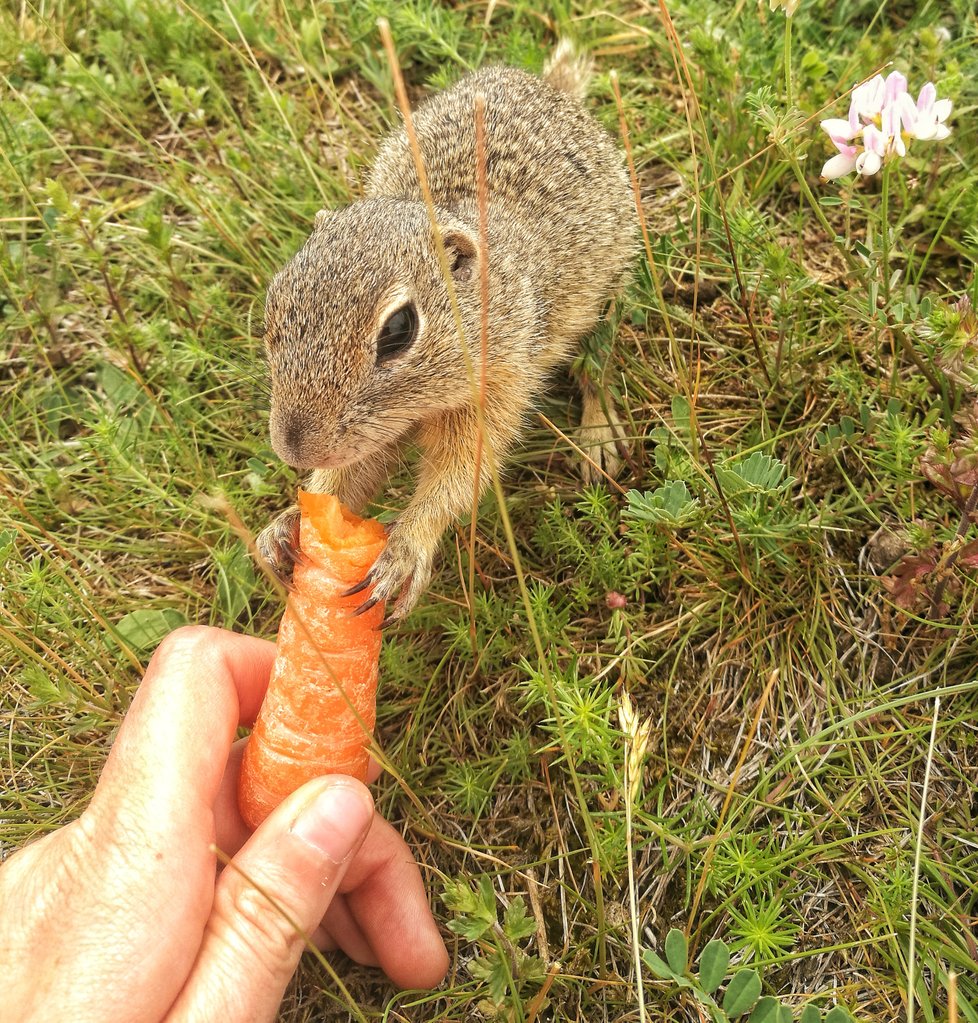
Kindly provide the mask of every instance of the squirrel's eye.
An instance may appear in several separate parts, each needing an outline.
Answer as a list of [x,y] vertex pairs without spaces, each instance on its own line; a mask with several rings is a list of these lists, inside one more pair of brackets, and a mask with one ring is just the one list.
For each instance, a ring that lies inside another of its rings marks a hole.
[[417,333],[418,317],[414,305],[409,303],[394,312],[388,317],[379,334],[377,342],[377,364],[382,363],[400,354],[409,348],[414,341]]

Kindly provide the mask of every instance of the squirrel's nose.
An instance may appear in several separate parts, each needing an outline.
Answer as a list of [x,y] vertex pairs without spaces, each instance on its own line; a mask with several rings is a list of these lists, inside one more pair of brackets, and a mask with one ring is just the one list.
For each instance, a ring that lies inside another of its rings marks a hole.
[[337,455],[335,437],[337,432],[341,438],[345,431],[340,425],[331,434],[317,427],[314,417],[300,409],[295,411],[273,410],[270,420],[270,430],[272,446],[278,456],[287,464],[298,470],[333,468],[343,464],[342,457]]
[[301,417],[295,414],[285,415],[273,415],[271,423],[271,434],[272,446],[282,460],[293,467],[304,468],[303,451],[304,430]]
[[301,446],[302,436],[302,426],[297,418],[292,418],[287,422],[284,432],[284,440],[286,448],[297,455]]

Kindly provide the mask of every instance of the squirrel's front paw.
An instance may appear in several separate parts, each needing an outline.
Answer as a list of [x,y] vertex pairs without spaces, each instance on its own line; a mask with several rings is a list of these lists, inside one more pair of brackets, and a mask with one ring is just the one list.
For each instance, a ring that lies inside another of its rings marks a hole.
[[282,513],[260,533],[256,539],[256,545],[259,553],[279,580],[286,585],[290,585],[293,567],[303,559],[299,546],[299,529],[300,515],[298,507],[294,506]]
[[586,457],[581,460],[581,471],[585,484],[596,484],[606,475],[613,478],[619,474],[624,463],[620,453],[624,448],[625,429],[611,404],[603,405],[593,393],[585,393],[583,404],[580,437],[580,446]]
[[430,581],[435,547],[418,539],[406,524],[399,521],[391,528],[386,545],[363,582],[346,592],[351,595],[372,586],[371,598],[357,609],[353,614],[364,613],[381,600],[389,601],[397,594],[396,600],[389,608],[385,624],[401,619],[411,611]]

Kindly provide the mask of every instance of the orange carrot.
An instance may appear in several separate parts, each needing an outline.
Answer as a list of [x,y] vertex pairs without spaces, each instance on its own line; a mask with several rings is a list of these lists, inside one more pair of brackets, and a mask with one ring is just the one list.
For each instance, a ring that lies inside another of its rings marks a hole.
[[265,698],[245,751],[237,793],[243,819],[254,829],[283,798],[308,781],[323,774],[343,773],[365,780],[369,757],[367,749],[375,721],[382,602],[356,618],[351,613],[370,596],[369,590],[345,598],[340,595],[363,579],[386,543],[384,528],[378,521],[361,519],[350,512],[333,495],[300,492],[300,548],[305,561],[294,566],[293,587],[278,633],[278,649]]

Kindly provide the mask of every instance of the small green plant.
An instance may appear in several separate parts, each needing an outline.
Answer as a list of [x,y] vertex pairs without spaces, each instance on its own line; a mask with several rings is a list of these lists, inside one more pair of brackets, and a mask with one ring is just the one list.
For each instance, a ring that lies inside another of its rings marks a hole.
[[786,467],[780,460],[762,452],[756,451],[745,458],[734,458],[717,467],[717,474],[727,498],[741,497],[745,498],[757,495],[777,495],[783,493],[796,481],[794,476],[785,476]]
[[[664,948],[665,960],[648,948],[643,954],[643,960],[655,976],[662,980],[671,981],[679,988],[690,992],[715,1022],[720,1023],[743,1019],[750,1023],[791,1023],[795,1018],[791,1007],[783,1004],[774,996],[761,996],[762,982],[759,971],[754,968],[741,968],[729,973],[731,950],[722,939],[712,939],[702,951],[695,974],[690,968],[688,943],[683,931],[673,927],[667,934]],[[819,1008],[810,1004],[803,1009],[798,1019],[799,1023],[852,1023],[852,1018],[847,1010],[841,1006],[832,1007],[824,1016]],[[721,996],[717,993],[730,973]]]
[[448,924],[449,929],[463,937],[480,944],[481,952],[468,962],[467,967],[473,979],[485,985],[487,998],[478,1006],[485,1016],[499,1019],[522,1018],[522,998],[527,989],[540,984],[545,976],[545,964],[539,956],[528,953],[521,945],[535,930],[535,922],[528,914],[521,895],[510,898],[500,921],[497,906],[497,899],[490,876],[482,874],[474,889],[467,880],[459,879],[447,882],[442,898],[446,906],[457,915]]
[[630,490],[627,495],[628,504],[623,514],[627,518],[631,518],[675,528],[685,525],[696,516],[698,501],[691,495],[685,482],[681,480],[672,480],[648,494],[635,490]]

